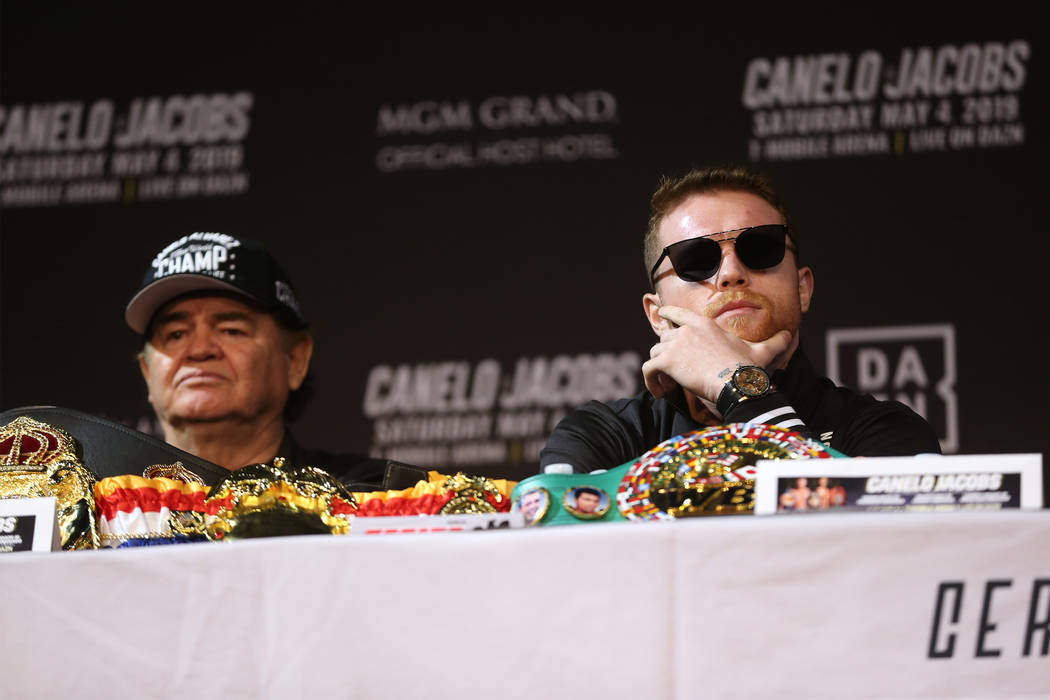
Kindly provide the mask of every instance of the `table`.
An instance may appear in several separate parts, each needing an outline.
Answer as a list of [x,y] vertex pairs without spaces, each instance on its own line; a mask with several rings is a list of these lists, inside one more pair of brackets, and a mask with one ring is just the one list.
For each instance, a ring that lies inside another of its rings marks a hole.
[[1050,510],[900,514],[846,513],[723,516],[654,523],[625,522],[452,534],[287,537],[103,551],[7,554],[0,557],[0,582],[6,595],[0,617],[6,643],[2,672],[5,697],[244,697],[467,698],[982,697],[1050,696]]

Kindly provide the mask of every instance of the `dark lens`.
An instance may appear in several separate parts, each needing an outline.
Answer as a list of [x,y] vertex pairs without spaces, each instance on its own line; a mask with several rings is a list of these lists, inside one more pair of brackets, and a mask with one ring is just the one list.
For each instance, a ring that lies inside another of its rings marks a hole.
[[704,281],[716,273],[721,261],[721,249],[718,243],[706,238],[694,238],[678,242],[668,247],[668,254],[677,276],[686,281]]
[[740,234],[735,241],[735,251],[740,260],[749,268],[758,270],[772,267],[778,264],[783,260],[785,249],[786,228],[782,225],[764,225],[750,228]]

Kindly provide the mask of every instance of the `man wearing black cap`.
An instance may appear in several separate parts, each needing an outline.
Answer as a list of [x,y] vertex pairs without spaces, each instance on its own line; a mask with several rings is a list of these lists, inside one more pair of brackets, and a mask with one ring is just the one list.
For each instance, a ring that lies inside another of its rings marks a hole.
[[155,256],[139,290],[126,306],[125,319],[129,327],[144,337],[144,346],[138,358],[150,399],[168,443],[231,470],[284,457],[293,466],[318,466],[348,484],[376,485],[382,482],[385,462],[360,455],[326,453],[302,448],[295,441],[287,427],[289,401],[306,381],[314,342],[287,275],[260,243],[216,232],[195,232],[173,241]]

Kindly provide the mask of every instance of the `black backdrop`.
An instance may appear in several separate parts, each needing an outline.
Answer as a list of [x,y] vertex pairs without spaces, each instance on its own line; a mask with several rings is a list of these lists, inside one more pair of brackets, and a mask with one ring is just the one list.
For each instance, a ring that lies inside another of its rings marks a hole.
[[0,8],[0,409],[39,402],[78,408],[154,431],[134,357],[139,342],[122,323],[122,309],[155,252],[170,239],[194,231],[218,231],[265,240],[286,264],[318,338],[312,402],[293,428],[304,443],[383,454],[423,465],[519,478],[535,472],[538,448],[560,412],[588,398],[615,398],[640,389],[639,366],[652,341],[639,301],[646,285],[639,254],[649,195],[659,175],[718,162],[750,162],[766,170],[787,197],[816,279],[815,303],[804,321],[803,343],[813,361],[844,383],[905,399],[931,418],[948,453],[1047,452],[1044,355],[1046,230],[1037,201],[1045,187],[1046,68],[1042,23],[1005,11],[990,19],[957,6],[935,23],[836,24],[795,19],[754,27],[745,15],[713,23],[697,15],[650,21],[425,17],[407,7],[398,17],[272,15],[185,5],[148,17],[82,6],[44,11],[34,4],[5,2]]

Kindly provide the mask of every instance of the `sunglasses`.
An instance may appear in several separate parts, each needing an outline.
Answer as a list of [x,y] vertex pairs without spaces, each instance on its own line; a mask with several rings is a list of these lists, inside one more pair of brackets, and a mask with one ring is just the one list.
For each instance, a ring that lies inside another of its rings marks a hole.
[[709,238],[713,236],[740,231],[738,235],[732,239],[736,255],[744,265],[753,270],[767,269],[776,266],[783,260],[789,234],[789,226],[782,224],[770,224],[731,230],[684,240],[665,247],[651,270],[650,279],[655,284],[656,272],[664,257],[669,258],[677,276],[686,281],[698,282],[711,278],[719,270],[722,259],[722,251],[720,243]]

